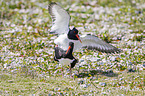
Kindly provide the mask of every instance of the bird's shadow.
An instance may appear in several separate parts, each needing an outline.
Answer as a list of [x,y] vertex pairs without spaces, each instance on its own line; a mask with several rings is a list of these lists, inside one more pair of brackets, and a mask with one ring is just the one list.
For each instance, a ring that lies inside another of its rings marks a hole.
[[90,76],[103,75],[109,77],[117,77],[118,75],[118,74],[113,72],[112,70],[108,70],[104,71],[99,69],[90,69],[89,71],[87,70],[83,70],[83,72],[77,72],[79,73],[74,75],[77,76],[79,78],[92,77]]

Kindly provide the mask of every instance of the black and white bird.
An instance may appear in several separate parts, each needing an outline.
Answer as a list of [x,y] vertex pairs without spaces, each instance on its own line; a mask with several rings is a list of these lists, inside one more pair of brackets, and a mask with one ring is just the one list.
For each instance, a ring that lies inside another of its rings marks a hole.
[[[69,42],[69,46],[67,50],[64,50],[57,46],[59,45],[56,45],[54,49],[55,49],[55,53],[54,60],[60,62],[58,63],[62,65],[60,66],[66,65],[70,65],[70,74],[72,77],[71,70],[75,65],[78,61],[73,55],[72,52],[73,52],[74,44],[73,42]],[[61,70],[62,72],[62,69]]]
[[78,30],[74,27],[71,31],[71,29],[69,29],[69,26],[70,16],[67,11],[65,11],[62,7],[55,3],[52,3],[50,4],[48,9],[51,16],[53,22],[52,22],[53,24],[51,28],[51,33],[55,33],[58,34],[58,38],[55,39],[54,42],[56,44],[62,48],[66,50],[68,48],[69,44],[69,42],[74,42],[74,50],[79,50],[80,48],[84,48],[88,49],[97,50],[103,52],[109,53],[120,52],[121,50],[104,41],[93,35],[83,35],[79,36],[78,34]]

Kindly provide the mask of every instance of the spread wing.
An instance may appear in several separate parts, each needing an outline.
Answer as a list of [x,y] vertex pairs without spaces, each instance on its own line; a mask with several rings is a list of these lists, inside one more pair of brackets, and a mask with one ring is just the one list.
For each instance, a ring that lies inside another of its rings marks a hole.
[[69,29],[69,25],[70,17],[66,10],[65,11],[62,7],[55,3],[51,3],[50,5],[49,3],[49,8],[48,8],[50,16],[51,14],[52,21],[53,25],[52,23],[51,31],[53,34],[53,32],[57,34],[68,33]]
[[107,43],[104,41],[93,35],[83,35],[80,37],[82,41],[82,47],[84,48],[91,49],[92,51],[92,49],[107,53],[111,53],[120,52],[121,50],[115,47],[108,43]]

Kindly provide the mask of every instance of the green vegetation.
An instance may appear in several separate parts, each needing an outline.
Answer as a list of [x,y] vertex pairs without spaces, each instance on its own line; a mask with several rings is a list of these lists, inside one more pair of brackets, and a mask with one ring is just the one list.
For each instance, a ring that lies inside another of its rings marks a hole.
[[77,52],[73,53],[75,57],[79,59],[79,63],[76,65],[72,71],[74,78],[70,78],[69,75],[68,66],[63,66],[64,77],[62,77],[61,72],[61,68],[57,62],[53,61],[54,45],[53,40],[57,37],[49,34],[52,23],[47,7],[52,0],[0,0],[0,68],[0,95],[4,96],[7,95],[23,95],[21,96],[30,95],[46,95],[50,96],[59,95],[97,95],[118,96],[136,95],[141,96],[145,95],[145,45],[145,35],[144,37],[145,29],[145,0],[78,0],[53,0],[53,2],[59,2],[61,6],[69,12],[71,16],[70,26],[75,26],[79,30],[80,34],[88,33],[92,33],[100,38],[113,45],[123,50],[123,53],[107,54],[101,52],[82,49],[82,52]]

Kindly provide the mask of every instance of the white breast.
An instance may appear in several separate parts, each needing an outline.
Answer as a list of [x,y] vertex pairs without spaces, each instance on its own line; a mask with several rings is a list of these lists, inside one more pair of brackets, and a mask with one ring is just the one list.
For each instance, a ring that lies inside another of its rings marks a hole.
[[67,34],[63,34],[61,35],[57,38],[55,39],[54,43],[58,45],[58,46],[64,50],[67,50],[69,46],[69,42],[73,42],[74,43],[74,47],[73,51],[78,50],[82,47],[82,45],[79,40],[74,40],[68,39]]
[[58,46],[64,50],[68,50],[67,49],[69,46],[68,41],[67,34],[61,34],[63,35],[59,35],[59,37],[54,40],[54,43],[58,45]]

